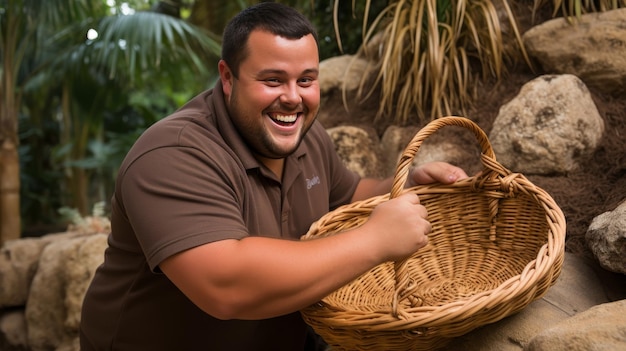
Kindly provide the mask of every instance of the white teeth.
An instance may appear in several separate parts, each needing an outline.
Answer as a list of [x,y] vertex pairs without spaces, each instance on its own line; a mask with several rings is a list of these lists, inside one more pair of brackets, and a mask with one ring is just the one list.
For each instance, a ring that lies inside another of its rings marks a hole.
[[274,119],[281,122],[287,123],[291,123],[295,122],[297,118],[297,114],[293,114],[295,115],[277,115],[273,116]]

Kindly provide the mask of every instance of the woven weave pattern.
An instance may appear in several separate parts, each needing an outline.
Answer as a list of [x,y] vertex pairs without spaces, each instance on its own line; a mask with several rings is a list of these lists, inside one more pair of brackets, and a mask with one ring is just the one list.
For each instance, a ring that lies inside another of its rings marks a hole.
[[[363,225],[376,205],[407,192],[418,193],[421,202],[427,209],[432,227],[428,245],[401,262],[389,262],[376,267],[302,312],[303,318],[336,350],[378,350],[383,351],[432,350],[444,346],[450,339],[464,334],[480,326],[497,321],[522,309],[534,300],[542,296],[558,277],[564,258],[565,234],[565,220],[562,212],[550,196],[519,173],[513,173],[498,163],[485,133],[473,121],[460,117],[445,117],[433,121],[419,131],[406,148],[398,164],[391,193],[346,205],[331,212],[313,224],[303,240],[331,235]],[[450,185],[434,184],[404,189],[410,166],[423,141],[443,126],[462,126],[473,132],[480,144],[483,169],[480,174]]]

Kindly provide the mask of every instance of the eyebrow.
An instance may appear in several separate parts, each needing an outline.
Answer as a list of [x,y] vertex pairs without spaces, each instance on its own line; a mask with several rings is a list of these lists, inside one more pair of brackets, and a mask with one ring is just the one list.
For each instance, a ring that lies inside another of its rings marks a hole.
[[[282,75],[287,73],[286,71],[277,69],[265,69],[258,72],[258,75],[265,75],[278,74]],[[319,69],[313,68],[308,68],[310,69],[306,69],[300,74],[319,74]]]

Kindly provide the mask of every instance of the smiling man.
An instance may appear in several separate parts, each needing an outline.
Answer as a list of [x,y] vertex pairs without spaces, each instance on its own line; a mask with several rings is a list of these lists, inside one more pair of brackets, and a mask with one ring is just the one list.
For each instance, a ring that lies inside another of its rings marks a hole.
[[[150,127],[136,142],[121,165],[112,202],[112,228],[103,264],[98,268],[83,304],[80,340],[81,350],[135,350],[289,351],[314,349],[307,341],[307,327],[298,312],[381,262],[403,259],[427,244],[430,227],[426,211],[415,195],[408,194],[380,204],[363,226],[330,237],[309,241],[298,240],[320,216],[343,204],[389,192],[392,180],[361,179],[342,164],[325,129],[315,120],[320,104],[317,36],[309,21],[294,9],[275,3],[267,2],[248,8],[231,20],[224,32],[219,81],[214,88],[197,96],[176,112]],[[445,163],[432,163],[411,171],[409,185],[438,181],[448,183],[466,177],[463,170]]]
[[320,93],[318,81],[319,63],[316,38],[311,33],[297,39],[289,39],[264,30],[257,30],[250,33],[248,40],[247,56],[236,71],[228,66],[226,59],[219,62],[219,69],[222,83],[222,87],[231,119],[242,137],[247,141],[253,153],[280,178],[285,157],[294,152],[307,132],[314,122],[319,109]]

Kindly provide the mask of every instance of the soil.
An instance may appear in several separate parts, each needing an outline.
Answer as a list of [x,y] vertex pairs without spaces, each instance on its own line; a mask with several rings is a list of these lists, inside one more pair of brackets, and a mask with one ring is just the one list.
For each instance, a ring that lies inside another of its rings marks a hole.
[[[582,161],[580,169],[567,174],[546,176],[525,175],[531,182],[547,191],[554,199],[565,214],[567,227],[566,251],[593,258],[583,238],[594,217],[616,208],[622,201],[626,200],[626,98],[607,95],[588,87],[598,110],[605,122],[605,131],[601,143],[592,155]],[[543,72],[535,66],[532,71],[525,63],[521,62],[507,68],[506,76],[498,82],[481,82],[477,88],[475,104],[463,115],[475,121],[488,135],[501,106],[515,98],[524,84],[544,74],[554,72]],[[530,18],[531,11],[516,11],[525,14],[523,18],[518,18],[522,32],[532,26],[551,19],[552,9],[546,8],[533,19]],[[445,138],[467,140],[468,134],[466,129],[446,128]],[[379,133],[387,127],[387,122],[379,121],[372,126]],[[467,170],[472,170],[475,160],[469,160],[467,164],[457,164]],[[377,109],[374,101],[369,101],[367,106],[361,106],[360,110]],[[336,106],[325,106],[324,109],[342,108],[342,102],[335,101]],[[357,125],[368,125],[364,120],[352,120]],[[470,143],[476,143],[475,138],[471,137]]]
[[[616,208],[622,201],[626,200],[626,99],[602,94],[589,88],[597,108],[605,123],[605,131],[601,142],[593,154],[581,162],[581,168],[567,174],[546,176],[526,175],[529,180],[549,193],[565,214],[567,227],[566,246],[568,251],[591,257],[584,240],[585,234],[594,217]],[[522,85],[544,73],[535,72],[522,68],[514,71],[498,85],[487,85],[479,89],[480,104],[471,109],[467,117],[474,121],[488,134],[501,106],[515,97]]]

